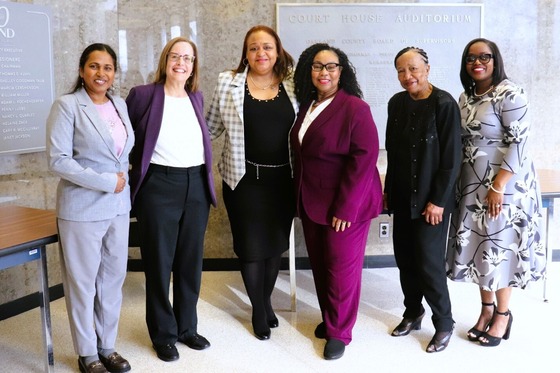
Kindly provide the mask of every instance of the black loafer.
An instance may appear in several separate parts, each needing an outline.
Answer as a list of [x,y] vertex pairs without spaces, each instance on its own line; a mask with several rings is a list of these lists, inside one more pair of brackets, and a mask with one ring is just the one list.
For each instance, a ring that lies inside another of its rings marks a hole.
[[325,339],[326,337],[326,326],[324,322],[322,322],[316,326],[314,333],[315,337],[319,339]]
[[421,326],[422,320],[425,314],[423,311],[421,315],[413,319],[409,318],[404,318],[391,333],[392,336],[405,336],[409,334],[413,330],[420,330]]
[[336,339],[329,339],[326,344],[324,350],[324,358],[327,360],[333,360],[338,359],[343,356],[345,350],[345,346],[344,342],[341,341]]
[[177,349],[174,344],[168,344],[164,345],[160,345],[158,346],[154,345],[153,347],[157,354],[158,358],[164,361],[169,362],[174,361],[179,359],[179,354]]
[[193,335],[179,338],[178,340],[188,346],[189,348],[197,350],[203,350],[209,347],[210,347],[210,342],[204,337],[196,333]]
[[267,322],[269,327],[271,328],[275,328],[279,326],[279,322],[278,318],[274,317],[273,319],[269,319]]
[[82,358],[78,358],[79,371],[82,373],[106,373],[108,372],[105,367],[100,360],[93,361],[93,362],[87,365],[84,362]]
[[98,355],[100,360],[108,371],[111,373],[121,373],[130,371],[131,369],[129,362],[116,352],[112,352],[109,356],[105,357],[100,354]]

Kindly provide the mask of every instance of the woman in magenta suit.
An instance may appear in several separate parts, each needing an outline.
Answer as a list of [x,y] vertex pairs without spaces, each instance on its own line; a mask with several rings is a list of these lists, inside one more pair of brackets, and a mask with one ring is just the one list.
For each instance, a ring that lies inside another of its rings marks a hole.
[[301,105],[298,117],[291,132],[291,142],[295,157],[294,173],[297,197],[297,211],[302,223],[307,248],[322,316],[322,321],[315,330],[315,337],[328,339],[323,353],[326,360],[338,359],[344,354],[345,346],[352,341],[352,330],[357,317],[361,285],[361,275],[366,242],[370,223],[382,210],[382,197],[380,177],[376,165],[379,147],[377,130],[368,105],[361,99],[362,93],[357,81],[355,70],[344,52],[325,44],[314,44],[305,50],[300,56],[295,73],[296,97]]

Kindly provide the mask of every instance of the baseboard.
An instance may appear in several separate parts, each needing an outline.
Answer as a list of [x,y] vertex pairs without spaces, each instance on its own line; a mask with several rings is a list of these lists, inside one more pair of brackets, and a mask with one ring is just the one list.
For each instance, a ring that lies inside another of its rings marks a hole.
[[[235,271],[239,270],[239,262],[237,258],[207,258],[203,260],[203,271]],[[364,264],[363,268],[378,268],[395,267],[396,265],[393,255],[372,255],[364,257]],[[127,271],[132,272],[136,272],[143,271],[143,267],[141,259],[129,259]],[[306,270],[310,269],[309,259],[306,257],[300,257],[295,259],[295,263],[296,269]],[[283,257],[281,265],[281,270],[289,270],[289,258]]]
[[[0,304],[0,321],[30,310],[39,306],[41,300],[38,292],[4,304]],[[235,271],[239,270],[239,263],[237,258],[228,258],[222,259],[208,258],[203,260],[203,271]],[[396,265],[393,255],[372,255],[364,257],[364,269],[395,267]],[[58,284],[49,288],[49,297],[52,302],[64,296],[62,284]],[[141,259],[130,259],[128,263],[128,271],[133,272],[139,272],[143,271]],[[310,270],[309,259],[306,257],[300,257],[295,259],[296,270]],[[560,250],[552,250],[552,261],[556,262],[560,261]],[[282,258],[281,270],[289,270],[289,258]]]
[[[39,307],[42,301],[39,291],[15,300],[0,305],[0,321],[11,317],[35,308]],[[51,302],[58,299],[62,298],[64,295],[62,283],[51,287],[49,287],[49,298]]]

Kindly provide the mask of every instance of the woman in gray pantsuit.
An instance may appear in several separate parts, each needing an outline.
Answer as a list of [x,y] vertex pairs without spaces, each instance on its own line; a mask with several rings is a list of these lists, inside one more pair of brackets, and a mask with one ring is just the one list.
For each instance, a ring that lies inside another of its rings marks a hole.
[[117,65],[115,52],[108,45],[96,43],[89,46],[83,51],[79,64],[79,76],[72,92],[61,97],[54,102],[47,123],[47,154],[50,170],[61,178],[57,190],[57,212],[63,283],[74,348],[79,357],[78,364],[80,372],[125,372],[131,369],[130,364],[114,350],[122,301],[121,289],[126,275],[130,202],[130,192],[127,180],[128,156],[135,140],[124,100],[110,95],[108,91],[112,86]]

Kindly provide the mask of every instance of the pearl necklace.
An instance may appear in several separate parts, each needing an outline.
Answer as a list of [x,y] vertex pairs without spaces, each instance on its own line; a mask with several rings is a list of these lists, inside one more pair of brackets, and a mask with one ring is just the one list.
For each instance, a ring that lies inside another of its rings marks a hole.
[[249,74],[249,77],[251,81],[255,87],[262,90],[267,90],[265,89],[271,88],[271,90],[274,86],[273,85],[273,78],[271,78],[269,84],[263,87],[261,87],[258,85],[256,83],[253,79],[251,74]]
[[489,89],[486,91],[480,94],[477,94],[476,91],[476,86],[475,89],[473,92],[474,96],[477,97],[481,97],[487,94],[494,89],[494,87],[492,84]]

